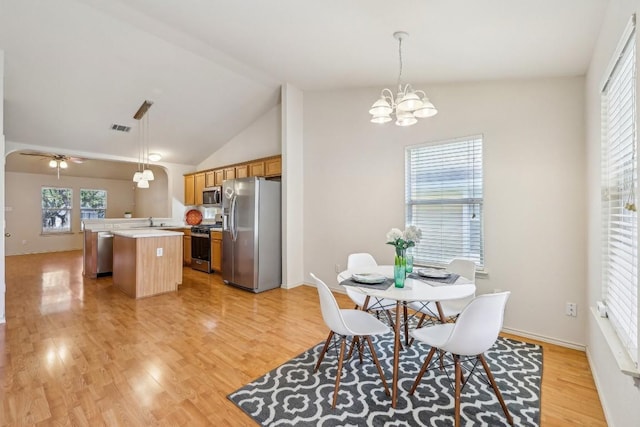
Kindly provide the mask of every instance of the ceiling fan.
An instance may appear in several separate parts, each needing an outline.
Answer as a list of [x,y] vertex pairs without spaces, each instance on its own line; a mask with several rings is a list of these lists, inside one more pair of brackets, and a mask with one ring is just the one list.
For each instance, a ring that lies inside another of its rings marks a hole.
[[51,153],[39,152],[33,151],[28,152],[20,152],[21,155],[36,156],[40,157],[44,159],[50,159],[48,164],[50,168],[55,168],[57,171],[57,176],[59,180],[60,174],[60,169],[68,169],[68,162],[71,162],[79,164],[84,163],[87,159],[80,157],[71,156]]

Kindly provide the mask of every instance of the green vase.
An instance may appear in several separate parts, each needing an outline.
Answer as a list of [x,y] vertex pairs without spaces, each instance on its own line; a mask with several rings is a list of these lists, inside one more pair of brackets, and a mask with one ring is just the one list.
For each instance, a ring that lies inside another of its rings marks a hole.
[[[394,265],[394,282],[396,288],[403,288],[404,286],[406,275],[407,261],[405,251],[396,249],[396,253]],[[400,254],[399,256],[398,251]]]

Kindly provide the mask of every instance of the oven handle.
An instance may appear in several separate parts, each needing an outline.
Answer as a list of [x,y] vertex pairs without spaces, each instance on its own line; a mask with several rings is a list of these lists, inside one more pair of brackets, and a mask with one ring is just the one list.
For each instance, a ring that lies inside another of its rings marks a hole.
[[210,235],[202,233],[193,233],[192,231],[191,236],[192,237],[206,238],[209,239],[210,237]]

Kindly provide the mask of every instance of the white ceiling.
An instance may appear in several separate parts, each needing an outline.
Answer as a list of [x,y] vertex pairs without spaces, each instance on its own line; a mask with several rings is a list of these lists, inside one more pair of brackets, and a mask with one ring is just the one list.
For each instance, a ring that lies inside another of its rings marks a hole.
[[[398,45],[391,33],[401,29],[411,34],[403,44],[405,81],[425,83],[584,75],[607,6],[607,0],[402,0],[275,0],[83,0],[0,0],[0,48],[5,51],[4,132],[8,141],[61,150],[66,154],[78,152],[137,159],[137,121],[131,118],[144,99],[155,101],[149,112],[150,151],[162,153],[166,162],[196,165],[278,102],[280,83],[289,82],[303,90],[323,90],[356,87],[383,87],[395,84],[398,71]],[[112,123],[134,126],[130,134],[122,134],[109,130]]]

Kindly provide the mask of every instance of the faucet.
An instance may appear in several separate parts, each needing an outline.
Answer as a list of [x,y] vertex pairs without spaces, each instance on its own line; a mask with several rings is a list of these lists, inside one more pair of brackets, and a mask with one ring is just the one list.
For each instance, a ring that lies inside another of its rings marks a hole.
[[149,217],[150,227],[153,227],[154,226],[153,219],[152,217]]

